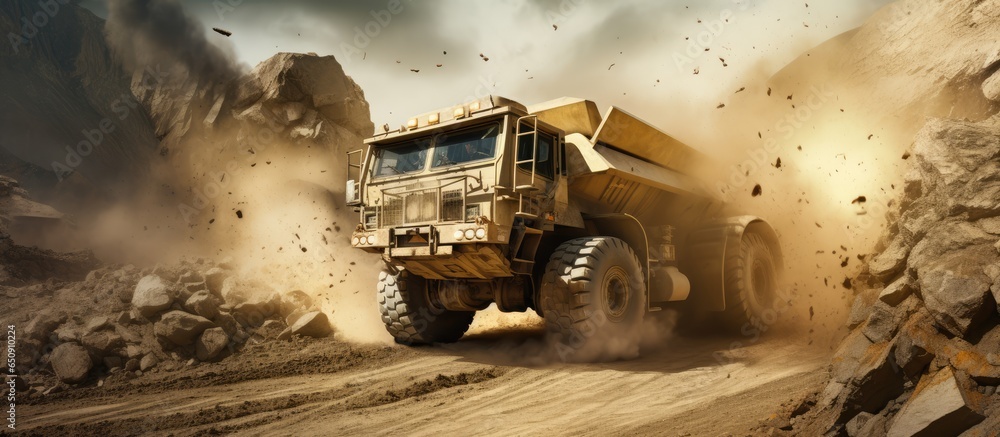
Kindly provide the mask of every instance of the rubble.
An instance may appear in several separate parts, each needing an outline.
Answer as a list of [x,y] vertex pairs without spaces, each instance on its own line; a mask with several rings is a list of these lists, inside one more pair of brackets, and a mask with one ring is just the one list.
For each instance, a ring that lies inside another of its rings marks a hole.
[[[59,305],[36,312],[19,332],[23,341],[19,356],[27,358],[23,372],[28,381],[48,380],[46,375],[68,384],[115,383],[108,375],[123,371],[129,379],[151,372],[169,371],[180,368],[182,363],[217,362],[240,352],[245,345],[275,340],[284,332],[290,337],[293,330],[284,320],[295,320],[295,335],[318,338],[329,336],[333,330],[325,313],[317,311],[310,296],[300,289],[280,293],[262,282],[236,274],[231,260],[227,260],[225,269],[210,261],[183,261],[175,265],[159,265],[148,270],[130,266],[110,266],[92,270],[83,282],[52,286],[62,289],[66,297],[80,298],[95,305],[92,309],[80,308],[88,317],[72,316]],[[209,291],[205,279],[213,282],[221,294],[222,283],[228,281],[227,295],[235,300],[228,301]],[[121,303],[122,290],[129,290],[128,303]]]

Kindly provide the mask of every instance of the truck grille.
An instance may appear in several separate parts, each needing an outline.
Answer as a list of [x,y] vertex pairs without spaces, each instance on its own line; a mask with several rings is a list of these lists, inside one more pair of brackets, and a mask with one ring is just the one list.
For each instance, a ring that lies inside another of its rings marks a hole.
[[[456,221],[460,221],[464,218],[462,209],[463,205],[462,192],[458,190],[445,191],[441,193],[441,202],[439,207],[437,196],[439,192],[435,189],[413,192],[397,197],[387,197],[382,208],[382,226],[397,226],[411,224]],[[440,220],[437,216],[440,207]]]

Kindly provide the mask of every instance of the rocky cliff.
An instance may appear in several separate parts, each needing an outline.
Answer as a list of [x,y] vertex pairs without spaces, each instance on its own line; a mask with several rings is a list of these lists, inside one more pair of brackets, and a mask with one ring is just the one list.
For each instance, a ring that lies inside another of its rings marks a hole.
[[[152,124],[144,110],[138,106],[130,90],[132,76],[123,72],[115,53],[105,42],[104,21],[72,2],[11,0],[0,3],[0,30],[6,37],[0,48],[0,79],[4,84],[0,111],[0,170],[22,181],[37,195],[46,200],[58,199],[63,204],[83,204],[93,199],[106,199],[129,193],[135,179],[148,172],[150,159],[158,143]],[[147,82],[157,80],[156,71],[146,72]]]
[[890,226],[876,252],[855,281],[859,289],[848,323],[852,330],[834,355],[829,385],[816,398],[805,401],[816,405],[814,411],[799,419],[804,426],[794,429],[801,433],[833,433],[854,436],[893,435],[956,435],[972,428],[967,435],[988,435],[1000,427],[1000,396],[997,392],[1000,372],[1000,234],[1000,116],[980,122],[933,119],[918,134],[902,200],[889,215]]

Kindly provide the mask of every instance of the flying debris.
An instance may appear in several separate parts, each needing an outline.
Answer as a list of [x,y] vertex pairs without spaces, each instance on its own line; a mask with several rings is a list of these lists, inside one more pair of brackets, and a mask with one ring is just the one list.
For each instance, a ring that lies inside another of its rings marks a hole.
[[698,75],[700,72],[700,68],[695,68],[693,72],[694,75]]
[[614,63],[613,63],[608,67],[609,72],[616,64]]
[[760,184],[756,184],[753,189],[751,193],[752,197],[757,197],[761,195],[762,195],[762,188]]
[[771,96],[772,93],[772,89],[770,88],[768,88],[767,92],[767,96]]
[[555,32],[556,31],[558,30],[558,26],[555,24],[552,25],[552,26]]
[[419,73],[421,71],[418,69],[410,69],[410,71],[415,73]]
[[734,94],[737,93],[739,93],[745,91],[746,88],[744,87],[739,88]]
[[213,27],[212,30],[218,33],[227,37],[229,37],[233,34],[230,31],[219,28]]
[[866,196],[859,196],[850,203],[855,204],[863,204],[867,202],[867,200]]
[[725,107],[726,105],[724,103],[720,103],[717,107],[717,109],[721,109]]

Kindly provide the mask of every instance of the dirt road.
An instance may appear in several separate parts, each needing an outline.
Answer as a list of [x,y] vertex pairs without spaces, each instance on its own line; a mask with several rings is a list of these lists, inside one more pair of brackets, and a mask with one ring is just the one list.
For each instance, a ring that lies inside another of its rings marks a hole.
[[538,363],[534,357],[542,345],[538,329],[524,328],[475,334],[454,345],[426,348],[352,345],[335,339],[261,343],[244,349],[241,359],[193,366],[174,372],[153,372],[128,381],[118,374],[107,378],[102,387],[90,387],[51,395],[19,408],[19,430],[36,435],[86,434],[91,435],[148,434],[177,436],[237,432],[243,435],[466,435],[589,434],[744,435],[778,409],[780,404],[816,389],[822,383],[828,352],[789,337],[777,337],[731,350],[733,338],[673,337],[633,361],[598,364]]

